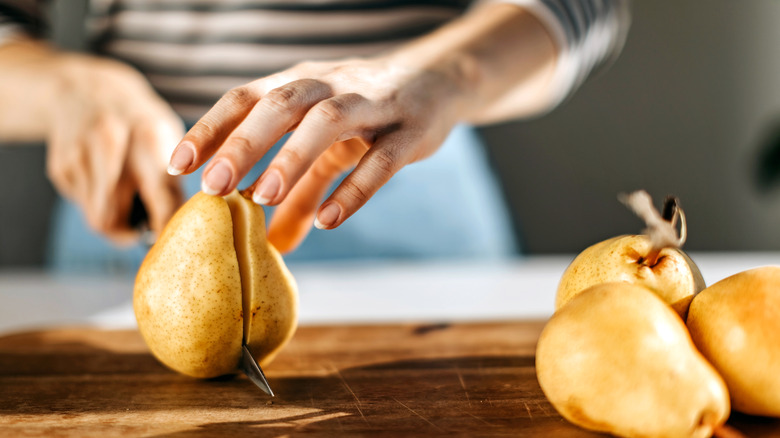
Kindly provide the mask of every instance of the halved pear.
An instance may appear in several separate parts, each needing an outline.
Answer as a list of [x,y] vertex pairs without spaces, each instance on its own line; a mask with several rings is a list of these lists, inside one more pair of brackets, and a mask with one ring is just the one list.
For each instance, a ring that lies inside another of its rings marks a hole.
[[264,210],[236,191],[223,198],[198,193],[180,208],[166,226],[144,260],[137,275],[134,291],[134,309],[140,332],[155,357],[167,366],[181,373],[195,377],[208,378],[236,372],[241,358],[241,342],[247,343],[261,366],[266,365],[291,338],[297,325],[298,296],[296,283],[278,252],[266,238]]

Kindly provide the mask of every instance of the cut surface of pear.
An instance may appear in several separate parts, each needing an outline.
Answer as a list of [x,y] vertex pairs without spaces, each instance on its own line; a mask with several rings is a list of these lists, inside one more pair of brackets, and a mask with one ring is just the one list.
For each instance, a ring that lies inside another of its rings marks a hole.
[[280,254],[266,238],[265,218],[263,209],[244,196],[235,191],[226,197],[232,215],[235,247],[241,273],[243,313],[244,317],[243,332],[244,341],[257,357],[261,367],[270,362],[283,345],[287,343],[294,333],[297,322],[297,289],[295,281],[285,264]]
[[235,191],[224,198],[198,193],[180,208],[166,226],[156,244],[150,249],[137,274],[134,292],[134,307],[139,329],[151,351],[165,365],[181,373],[196,377],[214,377],[235,372],[240,361],[242,341],[247,343],[261,365],[268,363],[293,335],[297,322],[297,286],[279,254],[266,239],[264,214],[262,208]]
[[734,409],[748,414],[780,417],[780,266],[765,266],[737,273],[712,285],[697,295],[692,302],[687,322],[692,338],[701,351],[722,375],[729,389]]
[[649,288],[666,302],[685,320],[688,308],[693,297],[705,287],[705,282],[697,266],[684,251],[676,248],[665,248],[660,251],[654,265],[648,265],[648,256],[652,249],[652,243],[646,235],[622,235],[605,240],[588,247],[578,255],[564,271],[557,290],[555,306],[556,310],[561,308],[575,296],[587,288],[597,284],[608,282],[623,282],[639,284]]
[[569,421],[584,428],[629,437],[710,437],[714,429],[725,422],[729,414],[729,398],[725,384],[715,370],[696,349],[681,319],[666,303],[646,287],[624,282],[598,284],[579,294],[552,316],[544,328],[537,345],[536,370],[541,388],[554,407]]

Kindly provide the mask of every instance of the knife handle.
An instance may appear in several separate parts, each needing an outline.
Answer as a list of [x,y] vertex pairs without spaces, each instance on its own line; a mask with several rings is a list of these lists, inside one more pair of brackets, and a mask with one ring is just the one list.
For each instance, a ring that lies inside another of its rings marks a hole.
[[148,213],[139,194],[136,193],[134,196],[128,220],[128,223],[131,228],[139,230],[148,229],[149,225],[149,220]]
[[128,219],[129,226],[140,233],[139,240],[144,247],[148,250],[153,246],[156,241],[157,235],[150,227],[148,213],[144,204],[139,195],[137,193],[134,197],[130,213]]

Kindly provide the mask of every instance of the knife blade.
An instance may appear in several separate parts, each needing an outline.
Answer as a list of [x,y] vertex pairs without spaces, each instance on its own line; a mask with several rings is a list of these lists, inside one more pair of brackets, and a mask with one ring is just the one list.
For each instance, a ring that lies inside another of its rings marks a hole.
[[267,394],[273,397],[275,396],[261,368],[255,359],[247,344],[242,344],[242,356],[240,368],[251,381]]

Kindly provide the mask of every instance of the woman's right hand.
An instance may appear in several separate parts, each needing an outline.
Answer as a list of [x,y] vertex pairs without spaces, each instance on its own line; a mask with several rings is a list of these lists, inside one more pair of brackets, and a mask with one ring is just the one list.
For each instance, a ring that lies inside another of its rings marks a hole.
[[130,227],[129,220],[134,196],[138,194],[146,207],[151,229],[159,232],[182,202],[182,193],[178,182],[166,172],[171,149],[183,134],[183,124],[167,103],[156,94],[143,76],[132,68],[122,63],[83,55],[60,55],[54,66],[56,74],[48,101],[48,140],[47,173],[58,191],[80,207],[90,227],[119,243],[130,243],[137,238],[137,232]]

